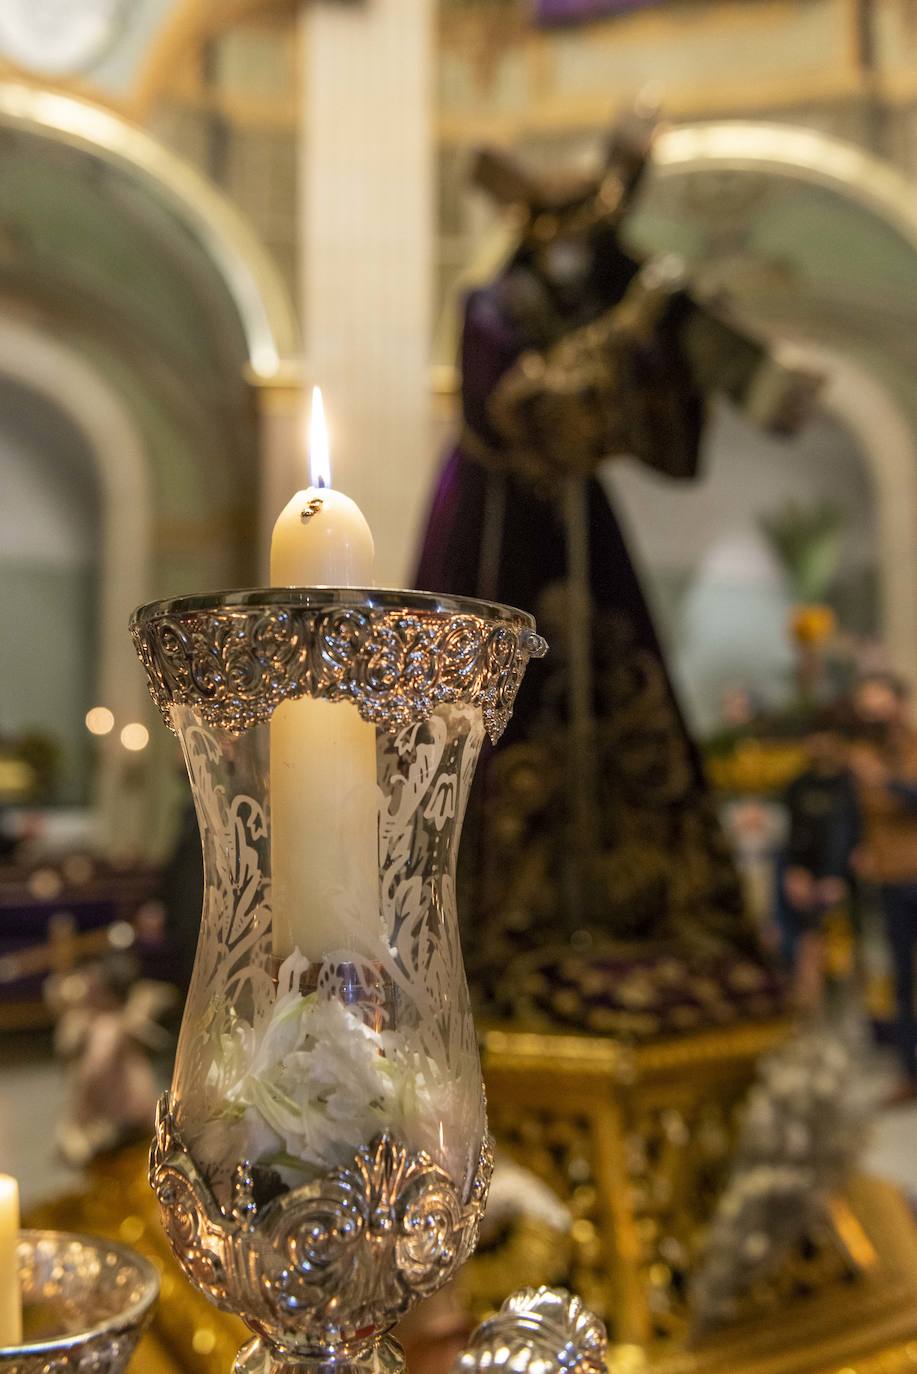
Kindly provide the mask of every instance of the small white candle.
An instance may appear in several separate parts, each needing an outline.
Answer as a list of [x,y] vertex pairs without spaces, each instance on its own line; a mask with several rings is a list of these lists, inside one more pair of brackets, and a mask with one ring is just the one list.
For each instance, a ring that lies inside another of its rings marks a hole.
[[273,528],[270,558],[271,583],[276,586],[323,586],[364,587],[374,585],[374,542],[368,523],[357,505],[351,498],[331,488],[329,443],[321,391],[315,386],[312,396],[309,431],[309,462],[311,485],[295,494],[281,512]]
[[22,1344],[22,1314],[18,1267],[18,1246],[20,1221],[18,1184],[14,1178],[0,1174],[0,1347],[17,1346]]
[[[271,829],[274,952],[283,959],[296,947],[315,963],[334,950],[371,956],[378,915],[377,811],[375,731],[349,702],[330,702],[307,697],[282,703],[274,712],[270,725]],[[295,494],[277,519],[272,535],[270,575],[273,586],[372,586],[374,543],[364,515],[350,498],[331,488],[327,436],[320,390],[314,389],[310,425],[311,486]]]

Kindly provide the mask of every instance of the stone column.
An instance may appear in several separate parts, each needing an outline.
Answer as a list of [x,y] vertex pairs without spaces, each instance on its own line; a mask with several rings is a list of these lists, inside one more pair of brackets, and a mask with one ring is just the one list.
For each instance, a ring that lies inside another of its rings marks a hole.
[[302,364],[299,360],[286,360],[268,377],[249,371],[246,376],[252,390],[257,413],[259,437],[259,467],[260,477],[257,522],[257,567],[254,580],[257,585],[268,585],[271,535],[276,518],[295,492],[308,484],[304,397],[306,381]]
[[402,586],[411,571],[434,468],[428,376],[433,284],[433,0],[312,0],[302,11],[301,277],[308,381],[323,386],[331,436],[334,485],[350,494],[363,508],[376,538],[378,583]]

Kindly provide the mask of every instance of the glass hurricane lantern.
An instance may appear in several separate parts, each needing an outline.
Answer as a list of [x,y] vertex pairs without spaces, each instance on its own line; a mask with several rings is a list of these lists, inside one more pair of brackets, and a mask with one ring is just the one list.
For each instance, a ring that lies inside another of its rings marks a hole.
[[131,629],[155,700],[181,743],[194,795],[204,853],[205,895],[198,949],[180,1035],[172,1089],[160,1103],[150,1174],[171,1246],[189,1278],[219,1306],[237,1312],[257,1335],[236,1359],[237,1374],[284,1374],[321,1365],[395,1371],[404,1361],[389,1328],[417,1301],[445,1283],[474,1248],[492,1168],[482,1081],[458,934],[455,892],[457,845],[471,781],[485,733],[495,742],[507,722],[527,661],[546,650],[528,615],[499,605],[407,592],[299,588],[262,590],[155,603],[136,612]]

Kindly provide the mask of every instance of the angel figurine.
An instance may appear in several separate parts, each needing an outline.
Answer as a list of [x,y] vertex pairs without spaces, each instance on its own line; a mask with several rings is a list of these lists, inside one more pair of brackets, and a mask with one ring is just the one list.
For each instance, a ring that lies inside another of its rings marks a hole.
[[70,1065],[70,1096],[57,1131],[58,1150],[67,1163],[80,1168],[97,1155],[151,1132],[161,1086],[149,1056],[166,1050],[172,1038],[159,1022],[175,1001],[175,990],[165,983],[139,978],[136,960],[125,953],[110,953],[97,961],[47,979],[44,996],[56,1019],[54,1045],[56,1054]]

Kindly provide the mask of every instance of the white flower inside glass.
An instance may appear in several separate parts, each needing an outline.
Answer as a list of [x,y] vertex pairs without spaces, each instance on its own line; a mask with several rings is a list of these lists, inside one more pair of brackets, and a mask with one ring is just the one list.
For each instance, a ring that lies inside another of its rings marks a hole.
[[[259,724],[235,739],[205,725],[190,707],[174,707],[203,829],[207,876],[205,926],[189,996],[173,1087],[176,1121],[221,1201],[228,1201],[232,1169],[243,1158],[277,1175],[277,1185],[295,1186],[347,1161],[381,1131],[390,1131],[411,1150],[425,1150],[465,1187],[477,1162],[485,1128],[476,1047],[455,923],[454,858],[458,811],[463,810],[484,732],[480,708],[457,702],[389,734],[366,724],[374,750],[372,874],[366,875],[365,855],[354,853],[336,869],[283,894],[280,940],[274,902],[268,810],[263,799],[264,753],[271,753],[270,778],[276,773],[276,751],[264,746],[272,726]],[[358,627],[359,614],[332,611],[323,617],[324,648],[338,646]],[[365,798],[344,793],[342,815],[365,812]]]

